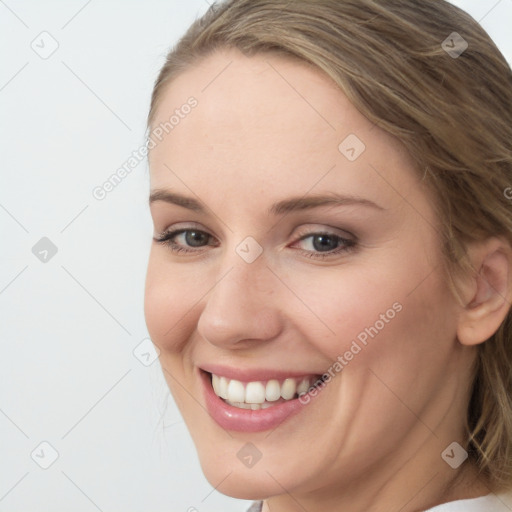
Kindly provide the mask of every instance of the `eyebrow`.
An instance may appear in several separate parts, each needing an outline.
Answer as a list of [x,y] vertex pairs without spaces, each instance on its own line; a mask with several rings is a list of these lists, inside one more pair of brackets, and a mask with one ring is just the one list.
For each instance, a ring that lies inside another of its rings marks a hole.
[[[314,195],[306,197],[302,196],[289,198],[275,203],[268,209],[267,213],[274,216],[326,206],[332,206],[357,205],[374,208],[380,210],[385,210],[385,208],[370,200],[356,196],[332,193],[323,195]],[[178,193],[162,189],[156,189],[149,195],[149,204],[159,201],[177,205],[190,210],[200,213],[206,213],[206,209],[201,202],[191,197],[182,195]]]

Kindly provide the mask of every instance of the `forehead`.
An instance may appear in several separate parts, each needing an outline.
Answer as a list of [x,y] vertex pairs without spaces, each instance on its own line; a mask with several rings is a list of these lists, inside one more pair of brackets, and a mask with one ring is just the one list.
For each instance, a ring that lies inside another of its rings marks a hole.
[[[288,193],[304,194],[314,186],[323,190],[335,189],[361,195],[392,201],[396,193],[385,181],[398,182],[403,186],[412,186],[415,181],[411,160],[400,143],[359,113],[334,83],[319,70],[304,63],[269,54],[246,57],[234,50],[227,50],[210,55],[177,77],[164,91],[152,127],[169,125],[169,119],[174,115],[172,127],[150,152],[151,188],[175,187],[185,190],[175,177],[185,178],[195,191],[208,192],[213,183],[224,186],[224,192],[235,191],[240,195],[240,187],[249,192],[261,191],[276,199],[285,188]],[[196,102],[193,108],[182,108],[191,98]]]

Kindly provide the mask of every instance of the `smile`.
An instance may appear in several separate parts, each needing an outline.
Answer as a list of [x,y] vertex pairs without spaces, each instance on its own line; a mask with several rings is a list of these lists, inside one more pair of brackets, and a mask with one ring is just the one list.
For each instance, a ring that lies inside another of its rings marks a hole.
[[321,375],[316,374],[286,375],[282,373],[278,375],[268,371],[243,371],[239,369],[215,367],[215,371],[207,371],[203,368],[198,370],[200,379],[203,385],[203,394],[206,404],[206,408],[211,418],[221,427],[226,430],[246,432],[256,432],[274,429],[289,418],[311,406],[307,405],[318,397],[325,386]]
[[229,405],[240,408],[255,410],[269,408],[285,401],[296,399],[302,394],[307,392],[314,383],[321,380],[321,376],[315,376],[315,375],[297,378],[290,377],[283,380],[271,379],[267,381],[259,381],[243,382],[214,374],[212,374],[212,386],[216,395],[226,401]]

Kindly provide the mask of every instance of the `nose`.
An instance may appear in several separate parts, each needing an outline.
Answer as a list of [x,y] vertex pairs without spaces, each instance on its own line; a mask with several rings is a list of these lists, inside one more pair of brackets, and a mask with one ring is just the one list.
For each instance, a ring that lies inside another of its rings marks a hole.
[[242,260],[233,262],[230,268],[223,267],[224,270],[207,296],[205,305],[199,317],[197,328],[199,335],[211,343],[222,348],[244,348],[249,343],[268,341],[277,337],[281,331],[283,321],[278,304],[278,284],[272,273],[267,267],[262,257],[250,264]]

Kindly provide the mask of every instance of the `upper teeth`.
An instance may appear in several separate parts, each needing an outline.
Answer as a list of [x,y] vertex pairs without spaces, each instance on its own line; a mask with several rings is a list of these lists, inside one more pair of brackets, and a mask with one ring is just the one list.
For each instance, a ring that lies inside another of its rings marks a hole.
[[287,378],[281,382],[275,379],[272,379],[264,382],[260,381],[253,381],[244,383],[240,381],[212,374],[212,385],[215,393],[220,397],[232,403],[259,404],[276,401],[281,398],[288,400],[295,398],[296,394],[305,393],[316,380],[315,377]]

